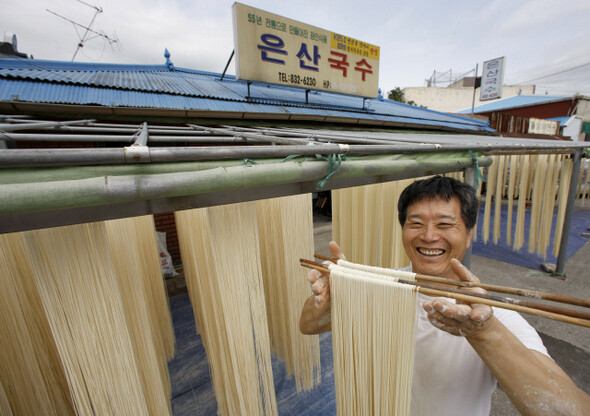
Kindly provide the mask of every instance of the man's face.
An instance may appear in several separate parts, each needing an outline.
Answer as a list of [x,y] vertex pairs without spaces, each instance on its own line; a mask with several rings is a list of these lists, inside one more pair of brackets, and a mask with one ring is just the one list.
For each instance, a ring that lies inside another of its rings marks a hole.
[[465,223],[461,215],[461,205],[459,199],[455,197],[448,201],[439,198],[431,199],[424,199],[408,206],[406,221],[403,227],[402,236],[404,247],[412,263],[412,268],[415,273],[452,278],[456,279],[450,267],[450,258],[456,258],[462,260],[467,249],[470,245],[473,230],[467,231]]

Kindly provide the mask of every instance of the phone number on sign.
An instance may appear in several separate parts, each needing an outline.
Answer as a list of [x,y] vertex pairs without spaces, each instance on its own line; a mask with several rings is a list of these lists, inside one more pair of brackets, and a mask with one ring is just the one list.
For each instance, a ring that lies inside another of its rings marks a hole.
[[278,77],[280,82],[293,84],[307,86],[312,87],[316,86],[316,80],[314,77],[295,75],[297,74],[289,74],[281,72],[278,72]]

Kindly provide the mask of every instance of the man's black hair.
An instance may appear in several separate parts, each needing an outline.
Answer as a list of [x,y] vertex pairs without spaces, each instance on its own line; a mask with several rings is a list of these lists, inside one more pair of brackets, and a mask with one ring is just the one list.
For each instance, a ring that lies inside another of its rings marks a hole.
[[398,218],[402,228],[405,224],[407,213],[407,207],[414,203],[418,202],[425,199],[433,199],[440,198],[449,202],[454,197],[458,198],[461,204],[461,215],[468,231],[475,227],[478,210],[478,202],[475,189],[469,185],[452,178],[437,175],[428,179],[416,181],[404,189],[400,196],[398,203]]

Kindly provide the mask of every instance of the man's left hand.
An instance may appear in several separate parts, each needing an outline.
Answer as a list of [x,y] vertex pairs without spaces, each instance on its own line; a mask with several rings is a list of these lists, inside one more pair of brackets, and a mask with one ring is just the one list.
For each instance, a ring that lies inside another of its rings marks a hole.
[[[486,305],[473,303],[469,304],[459,301],[453,303],[443,299],[434,299],[436,300],[424,302],[423,307],[428,314],[428,318],[431,323],[438,328],[451,334],[458,336],[471,336],[485,331],[493,315],[492,308]],[[479,283],[479,279],[474,275],[456,259],[451,259],[451,267],[461,281],[465,281]],[[484,289],[478,288],[464,288],[467,290],[483,293],[487,293]]]

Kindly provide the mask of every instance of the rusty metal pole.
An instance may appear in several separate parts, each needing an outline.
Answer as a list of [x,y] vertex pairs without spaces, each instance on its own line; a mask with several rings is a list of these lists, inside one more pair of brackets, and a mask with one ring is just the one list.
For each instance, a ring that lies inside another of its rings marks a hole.
[[[465,168],[464,172],[465,178],[465,182],[475,188],[477,184],[476,182],[477,180],[476,171],[474,165],[469,167]],[[466,251],[462,263],[469,269],[471,264],[472,250],[472,243]],[[478,232],[477,231],[474,227],[474,232]]]
[[564,272],[567,250],[567,246],[570,233],[576,195],[577,193],[577,186],[580,174],[581,161],[583,152],[583,149],[579,149],[573,153],[573,164],[565,216],[560,246],[555,273],[558,276],[564,276],[565,278]]

